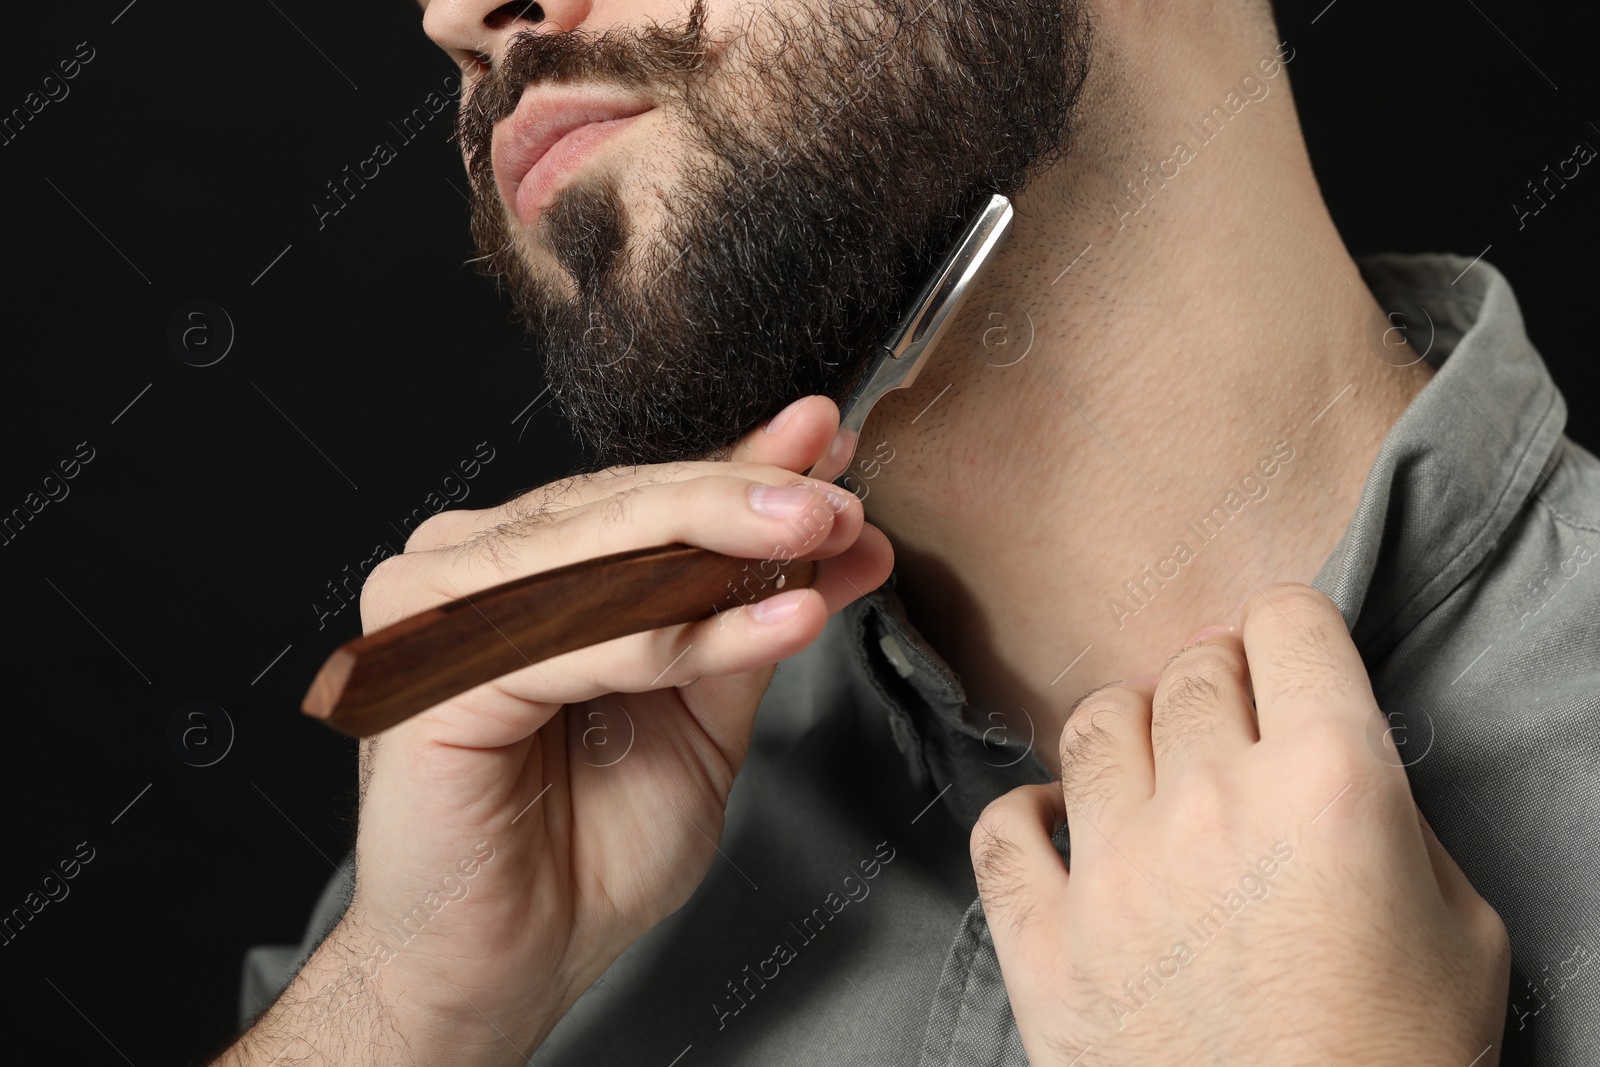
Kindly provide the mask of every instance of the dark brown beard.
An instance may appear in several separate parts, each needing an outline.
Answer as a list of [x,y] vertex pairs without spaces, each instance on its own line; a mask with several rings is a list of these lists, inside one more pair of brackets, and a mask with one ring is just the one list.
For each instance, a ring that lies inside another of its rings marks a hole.
[[[1011,195],[1065,150],[1089,55],[1089,22],[1075,0],[971,0],[933,7],[924,0],[830,0],[803,25],[763,23],[759,57],[707,34],[700,0],[681,24],[621,31],[521,34],[460,113],[457,127],[473,190],[472,228],[484,271],[508,282],[517,314],[535,336],[553,399],[599,466],[714,456],[797,396],[818,393],[841,399],[971,210],[993,191]],[[561,286],[532,270],[518,250],[493,176],[489,147],[494,123],[513,112],[525,86],[540,82],[584,81],[650,91],[682,119],[693,141],[681,182],[668,192],[661,235],[636,235],[617,181],[604,174],[570,183],[535,224],[570,284]]]

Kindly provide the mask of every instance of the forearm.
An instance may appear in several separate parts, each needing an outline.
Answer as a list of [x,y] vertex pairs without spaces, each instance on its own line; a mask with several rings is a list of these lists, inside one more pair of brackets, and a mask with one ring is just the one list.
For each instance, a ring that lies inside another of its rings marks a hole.
[[486,1017],[450,979],[407,970],[372,950],[349,915],[323,941],[280,996],[234,1044],[213,1061],[213,1067],[285,1067],[304,1064],[386,1067],[447,1063],[484,1067],[520,1067],[558,1021],[565,1004],[554,998],[547,1009],[531,1003],[515,1024]]

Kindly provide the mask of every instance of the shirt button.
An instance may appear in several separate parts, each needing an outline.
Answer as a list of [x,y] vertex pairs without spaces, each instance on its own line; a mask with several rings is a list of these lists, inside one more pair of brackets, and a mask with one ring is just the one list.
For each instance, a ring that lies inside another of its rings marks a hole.
[[909,678],[915,671],[901,646],[892,635],[886,633],[879,639],[879,646],[886,658],[902,678]]

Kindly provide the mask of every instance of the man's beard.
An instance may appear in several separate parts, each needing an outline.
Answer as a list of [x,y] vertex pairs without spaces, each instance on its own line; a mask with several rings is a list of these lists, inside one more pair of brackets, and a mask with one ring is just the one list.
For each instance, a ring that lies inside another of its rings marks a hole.
[[[841,401],[971,211],[994,191],[1011,196],[1065,149],[1088,62],[1089,23],[1077,0],[968,0],[936,7],[921,0],[828,0],[802,23],[767,17],[729,47],[706,32],[702,0],[696,0],[684,23],[627,30],[520,34],[462,109],[457,130],[471,175],[473,233],[485,272],[506,279],[518,314],[536,338],[554,404],[601,465],[651,463],[716,455],[798,396],[819,392]],[[661,234],[635,234],[618,182],[608,174],[572,181],[541,216],[537,231],[566,276],[565,285],[532,269],[520,250],[496,184],[489,151],[493,125],[514,111],[524,88],[535,82],[595,84],[649,91],[689,130],[680,179],[666,194]]]

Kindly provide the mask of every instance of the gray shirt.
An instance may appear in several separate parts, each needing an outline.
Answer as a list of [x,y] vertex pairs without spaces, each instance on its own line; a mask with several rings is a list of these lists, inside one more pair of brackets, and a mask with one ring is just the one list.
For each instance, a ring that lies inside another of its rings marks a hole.
[[[1420,807],[1450,852],[1509,927],[1514,959],[1503,1064],[1586,1064],[1600,1061],[1600,543],[1600,461],[1564,436],[1566,405],[1526,334],[1509,284],[1491,265],[1452,256],[1378,256],[1361,261],[1363,275],[1383,308],[1406,312],[1411,341],[1438,370],[1385,437],[1346,532],[1314,581],[1342,610],[1393,728]],[[966,699],[955,673],[909,622],[892,582],[837,614],[814,645],[780,665],[758,715],[753,747],[731,795],[720,856],[691,900],[624,954],[561,1022],[532,1062],[543,1064],[952,1064],[1025,1064],[968,859],[968,833],[985,803],[1018,784],[1049,780],[1032,749],[997,730]],[[246,962],[242,1010],[263,1008],[343,907],[350,864],[329,887],[300,947],[253,950]]]

